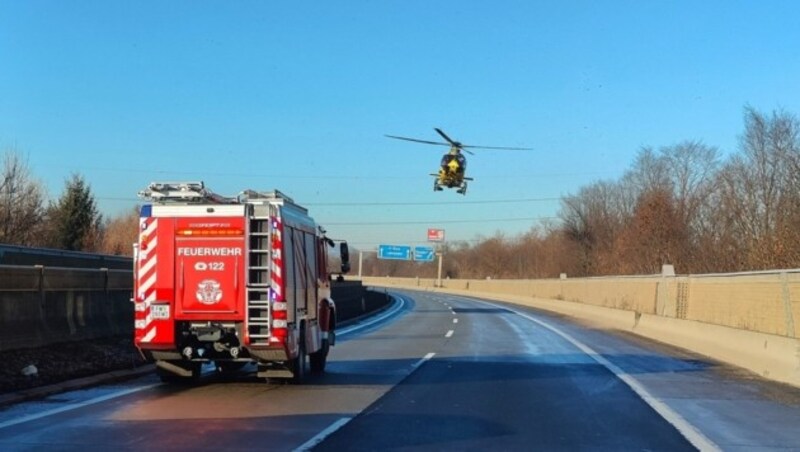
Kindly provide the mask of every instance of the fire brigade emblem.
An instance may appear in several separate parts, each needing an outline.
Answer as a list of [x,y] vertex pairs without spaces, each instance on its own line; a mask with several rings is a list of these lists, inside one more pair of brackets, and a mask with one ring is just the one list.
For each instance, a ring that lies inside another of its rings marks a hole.
[[206,279],[198,283],[198,289],[197,287],[196,297],[199,302],[206,305],[212,305],[220,302],[222,296],[222,292],[218,281],[211,279]]

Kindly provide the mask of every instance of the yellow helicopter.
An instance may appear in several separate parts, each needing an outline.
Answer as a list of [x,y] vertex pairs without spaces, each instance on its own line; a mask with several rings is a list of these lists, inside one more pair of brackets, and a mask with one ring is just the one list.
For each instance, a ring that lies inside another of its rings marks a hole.
[[450,150],[442,156],[438,173],[431,173],[434,178],[434,191],[442,191],[444,187],[449,188],[457,188],[457,192],[465,196],[467,188],[467,181],[471,181],[474,179],[465,176],[467,162],[465,156],[460,152],[463,151],[472,155],[474,154],[466,148],[475,149],[527,150],[531,148],[506,147],[484,146],[466,145],[449,137],[440,128],[433,128],[447,142],[438,142],[398,136],[390,135],[384,135],[390,138],[421,143],[434,145],[449,146]]

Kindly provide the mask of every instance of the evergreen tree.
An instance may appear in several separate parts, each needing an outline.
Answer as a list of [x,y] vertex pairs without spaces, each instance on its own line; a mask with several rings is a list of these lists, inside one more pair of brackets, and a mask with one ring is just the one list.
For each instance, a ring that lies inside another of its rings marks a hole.
[[75,173],[67,180],[64,192],[58,201],[50,206],[49,213],[50,223],[52,227],[51,236],[51,246],[61,249],[79,251],[95,251],[100,243],[102,219],[97,210],[96,203],[90,187],[81,175]]

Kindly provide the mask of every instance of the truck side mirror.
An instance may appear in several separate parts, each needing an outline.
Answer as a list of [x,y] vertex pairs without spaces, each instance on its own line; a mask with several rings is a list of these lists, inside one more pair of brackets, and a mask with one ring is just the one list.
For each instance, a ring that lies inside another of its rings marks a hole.
[[350,270],[349,254],[349,250],[348,246],[346,242],[340,243],[340,247],[341,269],[342,273],[348,273]]

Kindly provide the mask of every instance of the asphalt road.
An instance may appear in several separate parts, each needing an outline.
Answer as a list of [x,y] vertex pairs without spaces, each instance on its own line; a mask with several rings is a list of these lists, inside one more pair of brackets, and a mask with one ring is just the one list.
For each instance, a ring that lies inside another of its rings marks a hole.
[[210,374],[198,386],[178,387],[161,384],[152,374],[129,382],[64,393],[40,401],[19,404],[0,410],[0,450],[307,450],[671,450],[792,450],[800,447],[800,389],[771,383],[691,354],[518,307],[441,294],[400,291],[394,309],[380,319],[341,331],[338,345],[332,349],[328,372],[299,386],[266,383],[245,372],[227,381]]

